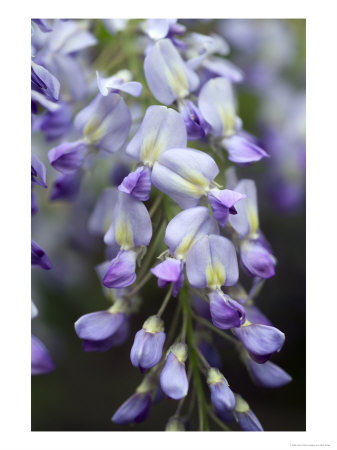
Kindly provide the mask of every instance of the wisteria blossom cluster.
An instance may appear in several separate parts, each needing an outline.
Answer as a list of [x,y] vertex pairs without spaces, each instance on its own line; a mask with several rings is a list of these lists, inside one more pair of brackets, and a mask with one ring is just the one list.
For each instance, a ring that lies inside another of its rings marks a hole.
[[[32,131],[43,135],[48,144],[48,172],[52,174],[49,200],[75,202],[83,180],[100,160],[111,167],[110,179],[98,196],[88,224],[89,233],[100,237],[106,246],[105,259],[95,268],[107,300],[107,309],[100,311],[89,311],[75,322],[74,329],[86,352],[104,352],[127,341],[133,315],[141,313],[142,289],[152,277],[156,278],[160,290],[153,305],[153,314],[145,320],[129,348],[131,365],[143,374],[143,381],[137,386],[130,386],[130,397],[121,405],[111,405],[113,423],[125,425],[146,420],[155,402],[177,401],[176,413],[167,421],[166,431],[181,431],[192,429],[191,414],[196,403],[200,430],[211,430],[213,423],[218,428],[228,430],[237,421],[243,431],[263,431],[263,427],[253,411],[248,399],[243,398],[235,380],[227,379],[226,368],[231,361],[212,343],[215,334],[230,342],[255,384],[268,388],[281,387],[291,381],[291,376],[269,359],[284,346],[285,335],[269,321],[254,303],[265,280],[275,275],[277,260],[260,227],[257,189],[253,179],[238,179],[234,168],[271,160],[268,151],[260,146],[258,139],[245,131],[236,93],[246,74],[228,59],[229,45],[220,35],[191,32],[183,24],[171,19],[88,21],[36,19],[32,21]],[[92,50],[100,44],[93,31],[97,23],[109,34],[131,41],[132,47],[127,58],[115,48],[102,48],[94,60]],[[45,373],[53,369],[53,363],[42,343],[32,337],[32,374]],[[47,188],[46,167],[35,154],[32,147],[32,215],[39,208],[35,195],[37,187]],[[32,265],[50,270],[51,264],[42,248],[32,240]],[[240,282],[240,271],[252,281],[246,289]],[[169,303],[175,310],[171,321],[164,316]],[[225,361],[223,373],[221,359]]]

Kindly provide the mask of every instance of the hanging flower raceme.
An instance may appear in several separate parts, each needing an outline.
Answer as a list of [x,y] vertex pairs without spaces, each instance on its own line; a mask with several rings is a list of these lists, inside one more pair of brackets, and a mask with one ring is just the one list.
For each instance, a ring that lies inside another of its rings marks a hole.
[[103,285],[109,288],[122,288],[130,285],[135,281],[136,277],[135,269],[138,251],[143,247],[148,245],[152,236],[152,223],[148,212],[144,204],[129,195],[119,191],[117,196],[117,200],[113,212],[113,220],[111,225],[104,237],[104,242],[108,245],[116,244],[121,248],[116,257],[111,261],[105,275],[102,280]]
[[275,268],[276,260],[271,251],[270,247],[264,238],[259,228],[258,208],[256,187],[253,180],[241,180],[239,184],[235,187],[235,191],[245,195],[244,199],[238,203],[236,208],[238,214],[234,216],[230,216],[229,220],[230,224],[238,234],[240,238],[240,250],[241,262],[248,275],[263,278],[269,278],[275,275]]
[[203,87],[200,92],[198,105],[202,115],[210,125],[212,129],[211,133],[216,139],[221,140],[221,145],[227,149],[229,160],[235,163],[243,165],[258,161],[264,157],[268,157],[268,154],[262,149],[239,133],[242,126],[242,121],[237,115],[237,110],[236,101],[231,83],[228,79],[221,77],[210,79]]
[[160,102],[166,105],[170,105],[176,100],[180,100],[188,96],[190,92],[195,91],[199,84],[199,78],[195,72],[189,68],[180,55],[178,51],[169,39],[161,39],[154,44],[147,54],[144,61],[144,70],[147,83],[154,97]]

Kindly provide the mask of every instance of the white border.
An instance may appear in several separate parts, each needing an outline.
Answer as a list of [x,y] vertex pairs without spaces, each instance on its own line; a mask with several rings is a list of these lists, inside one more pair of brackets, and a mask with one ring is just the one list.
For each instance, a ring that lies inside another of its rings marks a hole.
[[[171,450],[173,445],[183,448],[203,449],[212,446],[229,449],[287,449],[292,444],[311,446],[328,445],[336,449],[336,288],[334,283],[336,279],[337,194],[336,121],[337,81],[336,46],[337,40],[336,1],[321,0],[317,2],[286,0],[278,2],[253,0],[228,2],[209,0],[204,2],[173,0],[168,2],[118,1],[71,2],[67,0],[49,2],[41,1],[7,2],[2,15],[1,28],[2,61],[1,80],[2,93],[1,98],[2,189],[1,228],[2,245],[1,272],[2,276],[1,367],[1,392],[0,397],[1,423],[0,447],[5,450],[24,450],[97,449],[126,448]],[[307,432],[229,433],[174,433],[106,432],[30,432],[30,378],[29,343],[30,285],[29,254],[30,216],[29,207],[30,199],[28,171],[30,156],[30,130],[29,95],[30,21],[31,17],[84,17],[88,18],[107,17],[162,17],[166,15],[184,18],[307,18],[307,153],[308,157],[307,210],[307,358]]]

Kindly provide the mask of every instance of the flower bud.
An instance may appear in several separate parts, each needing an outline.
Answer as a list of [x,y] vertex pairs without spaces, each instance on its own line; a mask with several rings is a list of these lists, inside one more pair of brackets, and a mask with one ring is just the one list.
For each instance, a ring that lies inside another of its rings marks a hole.
[[172,432],[181,431],[185,431],[185,428],[184,423],[181,418],[174,416],[169,419],[165,429],[165,431],[174,431]]
[[234,409],[235,405],[235,397],[229,386],[227,381],[218,369],[212,368],[208,371],[207,382],[211,391],[211,399],[217,411],[220,413],[224,410],[225,411],[230,411]]
[[160,375],[160,384],[163,391],[168,397],[178,400],[186,396],[188,391],[188,381],[184,364],[187,358],[187,346],[182,343],[176,343],[169,350],[165,365]]
[[166,336],[164,332],[164,323],[158,316],[151,316],[145,321],[141,330],[136,333],[135,339],[132,347],[130,356],[132,364],[136,367],[139,367],[141,371],[148,369],[156,365],[160,361]]
[[210,303],[210,310],[213,324],[217,327],[221,329],[229,329],[235,327],[240,327],[245,321],[245,311],[243,307],[237,302],[233,300],[228,296],[218,291],[209,293]]
[[239,423],[243,431],[263,431],[262,426],[256,416],[250,408],[248,404],[240,395],[236,394],[235,399],[236,397],[236,403],[235,412]]

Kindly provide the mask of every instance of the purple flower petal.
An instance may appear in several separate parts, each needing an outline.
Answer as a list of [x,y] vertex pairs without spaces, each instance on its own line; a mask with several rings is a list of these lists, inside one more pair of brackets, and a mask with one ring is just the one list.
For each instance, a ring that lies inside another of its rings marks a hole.
[[55,147],[48,152],[48,158],[51,165],[57,170],[62,173],[66,175],[70,175],[77,171],[81,166],[84,160],[85,156],[88,151],[86,145],[82,142],[77,142],[73,143],[65,142],[56,147]]
[[199,109],[190,101],[188,100],[181,104],[179,108],[182,116],[184,120],[188,136],[188,140],[192,140],[201,139],[206,136],[209,130],[209,126],[203,117]]
[[124,250],[128,250],[135,247],[148,245],[152,236],[152,223],[148,212],[144,204],[131,196],[122,192],[118,191],[117,203],[116,204],[113,211],[113,220],[111,225],[104,237],[104,242],[109,245],[116,243]]
[[241,261],[244,268],[248,274],[253,277],[259,277],[265,279],[267,279],[275,275],[275,259],[271,253],[257,240],[243,240],[240,246],[240,251]]
[[182,261],[172,258],[167,258],[166,260],[151,269],[151,271],[158,279],[158,284],[161,288],[171,282],[174,283],[172,293],[174,297],[178,294],[184,282],[184,277],[183,270],[184,264]]
[[168,150],[161,154],[157,162],[154,164],[152,172],[152,181],[155,187],[172,198],[183,208],[189,208],[197,205],[201,196],[206,195],[211,182],[218,174],[219,170],[214,160],[207,154],[201,151],[193,149],[180,149],[177,148]]
[[254,180],[242,179],[235,188],[235,191],[246,196],[236,206],[237,214],[229,216],[229,223],[239,235],[242,238],[248,235],[252,235],[256,234],[259,228],[258,207],[256,186]]
[[244,137],[242,136],[237,135],[229,137],[223,140],[223,144],[227,151],[229,155],[228,159],[233,162],[242,165],[246,165],[255,162],[260,161],[262,158],[270,156],[263,149]]
[[162,356],[162,351],[166,336],[164,332],[157,332],[151,333],[143,328],[136,333],[134,342],[132,347],[130,356],[133,366],[138,367],[142,370],[148,369],[155,366],[160,360]]
[[208,384],[211,392],[211,399],[214,406],[217,412],[228,411],[232,411],[235,407],[236,402],[235,397],[224,378],[223,377],[221,381],[213,384]]
[[280,367],[273,363],[268,361],[263,364],[258,364],[253,360],[247,357],[245,361],[254,382],[258,385],[267,388],[274,388],[281,387],[287,384],[292,380],[291,376]]
[[222,286],[229,286],[234,285],[237,281],[239,276],[237,259],[235,249],[231,241],[222,236],[212,235],[208,236],[204,236],[195,243],[187,255],[186,264],[187,277],[192,286],[198,288],[209,288],[213,290],[219,289]]
[[36,375],[45,374],[51,372],[55,367],[53,362],[46,348],[43,344],[39,339],[32,335],[31,338],[31,374]]
[[188,381],[185,368],[185,364],[179,361],[175,355],[171,351],[166,360],[165,365],[160,375],[160,384],[161,388],[165,394],[169,397],[173,399],[178,400],[186,396],[188,391]]
[[75,200],[79,192],[81,183],[82,177],[81,173],[79,171],[71,175],[63,175],[58,178],[54,183],[51,189],[51,193],[50,197],[51,201],[62,200],[67,201],[71,201]]
[[[107,78],[102,78],[96,70],[97,81],[100,92],[103,96],[107,96],[111,92],[115,93],[119,93],[120,91],[125,92],[133,96],[138,97],[141,95],[142,89],[142,84],[138,82],[133,81],[129,81],[128,77],[123,77],[120,71],[116,76],[114,76]],[[126,74],[129,74],[128,70]]]
[[78,319],[75,323],[75,329],[77,336],[81,339],[91,341],[101,341],[113,336],[125,320],[125,314],[121,312],[117,313],[113,313],[108,311],[99,311],[87,314],[86,314]]
[[166,105],[170,105],[174,100],[186,97],[189,93],[194,91],[199,86],[199,79],[196,73],[191,70],[182,59],[178,51],[169,39],[161,39],[155,43],[146,56],[144,62],[144,69],[146,80],[151,91],[157,100]]
[[233,300],[227,295],[216,292],[209,293],[210,303],[210,310],[213,324],[217,327],[221,329],[230,329],[234,327],[239,327],[245,322],[246,318],[245,310],[240,304]]
[[105,97],[99,93],[90,104],[76,115],[74,123],[76,128],[82,132],[87,141],[101,149],[108,152],[116,152],[122,147],[128,136],[131,124],[131,115],[129,110],[122,97],[118,94],[112,94]]
[[82,346],[85,352],[91,352],[93,351],[104,352],[108,350],[113,346],[118,346],[124,343],[127,339],[129,335],[129,320],[125,319],[122,323],[116,332],[106,339],[98,341],[85,340],[82,342]]
[[132,284],[136,279],[136,272],[135,274],[136,265],[137,253],[131,250],[129,251],[120,251],[116,257],[111,261],[106,273],[102,280],[103,285],[108,288],[121,288],[126,287]]
[[232,329],[234,333],[240,340],[253,359],[258,363],[263,363],[268,360],[273,353],[280,351],[284,343],[285,335],[275,327],[258,324],[253,324]]
[[120,406],[113,416],[112,421],[117,424],[127,424],[135,422],[138,423],[144,421],[147,417],[149,413],[152,403],[151,396],[151,392],[144,392],[142,393],[136,393]]
[[44,95],[47,99],[53,102],[59,100],[60,87],[60,83],[58,79],[43,66],[31,61],[31,77],[32,87],[40,93]]
[[234,206],[237,202],[245,197],[245,195],[238,192],[227,189],[221,190],[215,188],[210,191],[208,197],[215,219],[217,220],[221,227],[225,227],[229,214],[238,214]]
[[41,162],[39,158],[32,154],[31,157],[31,184],[34,185],[38,185],[47,188],[46,179],[46,169],[45,165]]
[[144,118],[140,127],[126,148],[126,153],[133,158],[140,161],[151,167],[159,157],[161,153],[171,148],[184,148],[187,144],[187,136],[186,129],[183,118],[179,113],[172,109],[164,106],[155,105],[147,108]]
[[165,238],[165,242],[169,248],[171,254],[175,256],[178,259],[185,260],[188,252],[194,243],[202,236],[210,234],[217,234],[219,230],[216,222],[210,215],[208,208],[200,206],[197,207],[186,209],[177,214],[169,223],[166,229]]
[[130,195],[137,200],[142,201],[146,201],[150,198],[151,184],[151,173],[149,167],[142,166],[137,169],[124,178],[122,182],[118,187],[118,190],[125,193]]
[[117,199],[117,190],[111,187],[103,190],[100,195],[96,203],[94,210],[89,219],[88,226],[90,233],[97,235],[104,235],[108,229],[111,223],[113,216],[113,208],[116,203]]
[[52,267],[52,265],[47,255],[43,249],[33,240],[31,242],[31,266],[34,267],[39,267],[46,270],[50,270]]
[[243,431],[264,431],[261,424],[256,416],[250,408],[248,412],[242,413],[236,412],[237,415],[239,423]]

